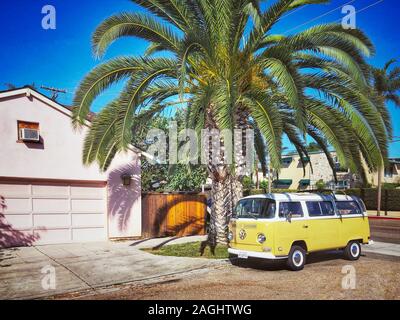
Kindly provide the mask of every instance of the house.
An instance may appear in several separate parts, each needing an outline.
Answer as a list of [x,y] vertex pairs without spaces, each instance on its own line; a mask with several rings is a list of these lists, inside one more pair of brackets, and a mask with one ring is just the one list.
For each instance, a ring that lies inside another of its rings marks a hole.
[[[289,153],[282,157],[282,167],[279,176],[275,175],[274,182],[274,187],[285,189],[315,189],[316,183],[321,179],[329,188],[344,189],[358,187],[362,182],[359,176],[350,172],[348,169],[342,167],[337,157],[336,152],[330,152],[335,163],[338,182],[335,182],[334,176],[325,153],[321,151],[314,152],[309,152],[309,157],[302,160],[305,164],[304,169],[300,156],[296,153]],[[390,166],[385,172],[385,176],[382,182],[391,182],[400,179],[400,162],[395,159],[390,159]],[[378,173],[369,173],[367,169],[367,177],[368,181],[372,186],[376,186],[378,181]]]
[[84,137],[91,123],[88,119],[85,127],[78,131],[73,129],[71,123],[71,110],[29,87],[0,92],[0,247],[40,244],[47,244],[105,240],[112,238],[141,236],[141,209],[140,152],[134,148],[128,152],[116,156],[107,172],[101,173],[97,165],[87,166],[82,165],[82,153]]
[[384,173],[384,177],[383,181],[386,183],[395,183],[400,184],[400,158],[393,158],[389,159],[389,164]]

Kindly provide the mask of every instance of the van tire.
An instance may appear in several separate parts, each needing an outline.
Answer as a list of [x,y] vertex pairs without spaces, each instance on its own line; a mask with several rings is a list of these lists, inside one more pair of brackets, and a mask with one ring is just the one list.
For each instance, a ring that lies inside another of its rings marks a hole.
[[306,262],[306,251],[301,246],[294,245],[291,249],[288,257],[287,264],[290,270],[295,271],[299,271],[303,269]]
[[354,261],[359,259],[361,255],[361,246],[359,242],[357,241],[350,241],[347,245],[344,250],[344,255],[347,260]]

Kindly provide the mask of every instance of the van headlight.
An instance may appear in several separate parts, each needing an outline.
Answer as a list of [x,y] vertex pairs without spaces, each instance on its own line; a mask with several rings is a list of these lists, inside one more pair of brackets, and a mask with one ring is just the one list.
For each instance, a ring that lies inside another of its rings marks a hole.
[[228,240],[231,241],[233,240],[233,235],[232,231],[229,231],[228,234]]
[[265,235],[261,233],[262,234],[258,234],[257,238],[257,242],[259,242],[261,244],[265,242],[266,240],[266,239]]

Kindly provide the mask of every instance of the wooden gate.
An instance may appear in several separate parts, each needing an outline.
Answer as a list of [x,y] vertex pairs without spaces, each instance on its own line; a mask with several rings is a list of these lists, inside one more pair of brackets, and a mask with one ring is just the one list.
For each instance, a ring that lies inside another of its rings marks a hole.
[[197,235],[204,235],[205,231],[206,211],[207,213],[206,197],[204,194],[162,193],[142,193],[142,237],[180,236]]

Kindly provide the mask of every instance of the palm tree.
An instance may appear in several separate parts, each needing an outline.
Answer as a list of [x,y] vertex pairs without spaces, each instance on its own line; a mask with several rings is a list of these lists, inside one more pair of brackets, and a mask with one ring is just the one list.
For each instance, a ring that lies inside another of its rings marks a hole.
[[[387,111],[385,104],[391,102],[397,107],[400,107],[400,97],[399,93],[400,89],[400,67],[394,67],[392,68],[390,67],[398,61],[396,59],[392,59],[385,63],[384,68],[377,68],[371,67],[373,76],[372,85],[379,100],[379,105],[383,116],[387,123],[387,127],[391,129],[390,122],[391,124],[390,115]],[[378,169],[378,207],[377,214],[380,215],[381,207],[382,179],[382,171],[384,170],[383,166]],[[389,139],[392,139],[392,132],[390,129]]]
[[[171,99],[187,101],[187,126],[199,131],[204,128],[213,129],[254,128],[256,133],[255,142],[260,146],[255,149],[261,162],[267,150],[271,165],[277,171],[281,165],[282,134],[286,134],[300,155],[308,155],[304,137],[308,134],[319,144],[326,154],[334,171],[334,163],[328,151],[329,144],[335,148],[341,162],[355,172],[365,175],[361,159],[365,160],[370,170],[376,170],[387,153],[387,133],[385,124],[370,95],[368,80],[370,70],[364,59],[375,52],[371,41],[359,30],[345,30],[338,24],[321,24],[290,36],[272,33],[272,28],[285,14],[302,6],[328,2],[327,0],[280,0],[261,11],[259,0],[133,0],[148,13],[124,13],[115,15],[102,22],[93,34],[92,42],[94,55],[102,57],[112,42],[127,35],[149,41],[148,50],[140,57],[118,57],[100,64],[85,76],[76,93],[74,100],[73,125],[81,126],[95,98],[114,83],[124,79],[126,83],[119,97],[104,107],[94,120],[85,141],[83,162],[87,164],[97,161],[104,171],[116,153],[129,148],[135,131],[147,124],[145,120],[171,107]],[[220,152],[218,164],[208,161],[207,168],[212,181],[212,207],[209,239],[211,243],[226,243],[227,219],[232,212],[234,203],[241,194],[241,164],[237,160],[232,166],[224,163],[224,152]],[[154,54],[162,51],[167,53],[163,57]]]
[[397,61],[396,59],[392,59],[385,63],[383,69],[372,67],[373,79],[373,86],[379,96],[383,98],[387,102],[393,102],[396,107],[400,107],[400,93],[399,95],[400,87],[400,66],[395,67],[391,68]]

